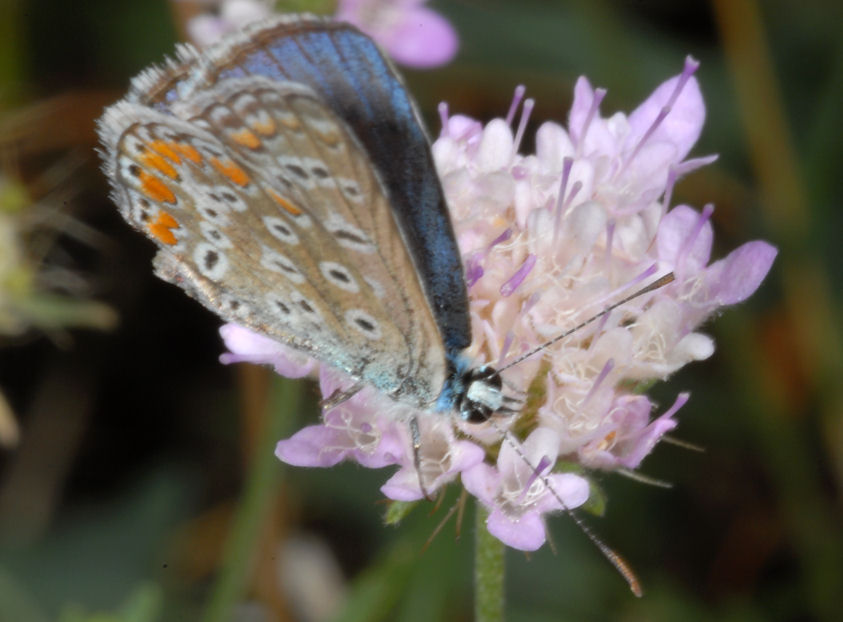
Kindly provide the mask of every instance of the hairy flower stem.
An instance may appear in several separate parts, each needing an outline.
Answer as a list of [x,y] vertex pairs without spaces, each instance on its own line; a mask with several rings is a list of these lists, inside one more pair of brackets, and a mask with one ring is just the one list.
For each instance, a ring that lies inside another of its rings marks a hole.
[[296,425],[302,387],[301,383],[286,379],[277,379],[272,383],[259,437],[259,443],[254,452],[246,476],[243,494],[238,504],[223,552],[220,571],[213,587],[203,618],[203,622],[220,622],[231,619],[231,609],[241,597],[250,573],[263,531],[261,527],[266,522],[282,476],[273,453],[275,439],[288,433]]
[[479,502],[476,506],[475,533],[474,583],[475,591],[475,622],[503,622],[505,559],[504,561],[505,548],[504,544],[489,533],[485,523],[489,513]]

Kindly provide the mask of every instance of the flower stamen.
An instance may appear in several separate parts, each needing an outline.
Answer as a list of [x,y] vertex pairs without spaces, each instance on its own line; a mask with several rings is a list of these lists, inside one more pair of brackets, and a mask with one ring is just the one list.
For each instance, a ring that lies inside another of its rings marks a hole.
[[512,277],[505,282],[499,289],[501,296],[506,297],[512,295],[515,291],[527,277],[535,265],[537,260],[537,255],[530,253],[519,268]]
[[511,126],[519,105],[525,94],[527,88],[523,85],[517,85],[515,88],[512,101],[505,119],[507,124]]
[[601,103],[608,91],[603,88],[598,88],[594,90],[593,97],[590,107],[582,126],[580,136],[575,136],[573,128],[570,128],[571,139],[576,144],[576,155],[579,156],[582,154],[582,149],[584,146],[587,133],[592,122],[599,109]]
[[528,122],[535,104],[535,100],[533,98],[529,98],[524,101],[521,116],[514,140],[513,146],[512,157],[517,156],[524,133]]

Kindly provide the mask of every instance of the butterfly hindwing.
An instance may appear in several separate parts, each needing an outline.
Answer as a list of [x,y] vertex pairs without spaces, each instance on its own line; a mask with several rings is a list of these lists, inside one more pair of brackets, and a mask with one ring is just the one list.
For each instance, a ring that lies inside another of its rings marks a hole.
[[445,365],[442,341],[428,307],[413,306],[423,295],[389,207],[387,198],[367,155],[344,124],[307,87],[275,83],[262,78],[226,80],[172,104],[174,116],[126,102],[110,108],[100,126],[117,201],[126,219],[149,235],[161,248],[156,263],[159,274],[181,286],[218,314],[311,354],[406,401],[427,405],[436,397],[444,381]]

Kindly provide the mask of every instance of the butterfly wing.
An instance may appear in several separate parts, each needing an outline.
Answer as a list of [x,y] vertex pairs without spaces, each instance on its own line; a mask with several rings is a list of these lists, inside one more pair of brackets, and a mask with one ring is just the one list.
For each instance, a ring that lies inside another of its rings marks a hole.
[[378,387],[395,398],[426,408],[437,397],[446,379],[444,345],[375,167],[349,127],[307,86],[253,77],[223,79],[175,100],[167,113],[127,101],[109,108],[99,125],[115,199],[126,219],[153,239],[161,249],[156,261],[158,274],[182,287],[225,320],[237,322],[308,353]]
[[373,163],[387,193],[391,207],[424,288],[426,298],[450,354],[456,354],[471,343],[471,331],[463,269],[447,208],[429,149],[429,144],[417,111],[397,72],[371,39],[352,26],[310,16],[281,16],[257,23],[220,41],[201,55],[187,46],[180,47],[179,58],[162,69],[145,71],[134,82],[128,99],[165,110],[178,100],[219,81],[252,75],[307,85],[350,127]]

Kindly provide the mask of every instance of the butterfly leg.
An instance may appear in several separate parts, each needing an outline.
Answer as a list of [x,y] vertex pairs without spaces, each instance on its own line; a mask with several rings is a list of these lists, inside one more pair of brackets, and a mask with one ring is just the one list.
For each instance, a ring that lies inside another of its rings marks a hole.
[[433,499],[427,490],[423,481],[421,466],[421,459],[420,455],[421,443],[421,435],[417,418],[415,415],[410,418],[409,423],[412,441],[414,466],[417,473],[420,489],[425,499],[429,501],[433,501]]
[[328,398],[321,400],[319,404],[322,410],[325,411],[335,407],[351,398],[363,388],[364,384],[361,382],[357,382],[349,388],[343,391],[339,390],[334,391]]

